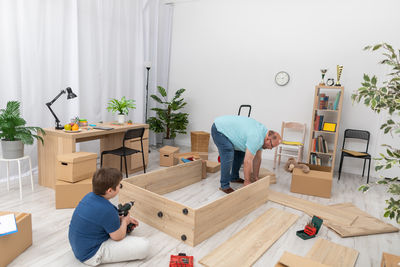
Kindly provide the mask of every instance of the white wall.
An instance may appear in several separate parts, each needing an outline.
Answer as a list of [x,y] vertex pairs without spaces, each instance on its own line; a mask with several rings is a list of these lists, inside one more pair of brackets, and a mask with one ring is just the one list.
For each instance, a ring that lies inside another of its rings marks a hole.
[[[169,91],[186,88],[187,110],[190,114],[190,123],[188,131],[197,130],[209,131],[215,117],[228,114],[236,114],[241,104],[251,104],[253,108],[251,116],[271,129],[280,130],[281,121],[293,121],[306,122],[310,128],[312,109],[312,103],[315,86],[321,79],[320,68],[329,68],[327,76],[336,78],[336,64],[344,65],[341,81],[345,89],[339,143],[341,147],[343,131],[347,128],[364,129],[372,133],[370,153],[374,154],[379,147],[378,138],[381,119],[362,104],[352,105],[350,97],[353,91],[360,87],[363,73],[375,74],[382,78],[385,68],[377,64],[380,54],[362,51],[364,46],[385,41],[400,49],[400,39],[399,35],[400,17],[398,13],[400,2],[396,0],[376,1],[372,0],[354,1],[313,0],[297,1],[292,0],[272,1],[250,0],[246,1],[234,0],[199,0],[176,3],[174,12],[171,57]],[[281,87],[274,83],[274,75],[281,70],[288,71],[291,79],[288,85]],[[362,166],[362,161],[347,159],[342,171],[359,173]],[[190,145],[190,134],[176,138],[178,144]],[[272,159],[274,151],[266,151],[262,157]]]

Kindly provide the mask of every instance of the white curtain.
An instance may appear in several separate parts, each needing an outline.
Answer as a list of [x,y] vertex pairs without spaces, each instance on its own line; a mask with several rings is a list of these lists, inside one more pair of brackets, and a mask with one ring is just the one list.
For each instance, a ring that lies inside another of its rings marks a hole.
[[[51,101],[63,88],[70,87],[79,97],[67,101],[66,96],[62,96],[51,106],[63,124],[69,122],[70,118],[77,116],[88,119],[89,122],[108,121],[115,119],[106,109],[107,103],[111,98],[119,98],[123,96],[136,100],[136,109],[130,112],[128,117],[135,122],[144,123],[145,89],[145,71],[144,62],[149,60],[153,63],[150,73],[149,94],[154,93],[159,78],[166,85],[168,77],[169,56],[162,53],[169,53],[170,39],[160,35],[160,31],[170,32],[172,16],[172,6],[163,4],[162,0],[0,0],[0,108],[4,108],[8,100],[18,100],[22,102],[22,113],[28,124],[45,128],[54,126],[54,119],[44,103]],[[25,153],[33,157],[33,163],[37,162],[37,146],[26,146]],[[5,177],[0,165],[0,179]]]

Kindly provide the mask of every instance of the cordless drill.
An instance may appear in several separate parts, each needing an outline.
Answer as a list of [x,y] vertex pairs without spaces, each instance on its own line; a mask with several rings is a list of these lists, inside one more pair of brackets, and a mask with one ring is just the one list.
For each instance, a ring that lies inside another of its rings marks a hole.
[[[129,211],[132,207],[134,205],[134,201],[130,201],[130,202],[123,204],[125,205],[119,204],[118,205],[118,210],[119,216],[127,216],[129,212]],[[128,233],[132,232],[134,224],[132,223],[130,223],[127,227],[127,233]]]

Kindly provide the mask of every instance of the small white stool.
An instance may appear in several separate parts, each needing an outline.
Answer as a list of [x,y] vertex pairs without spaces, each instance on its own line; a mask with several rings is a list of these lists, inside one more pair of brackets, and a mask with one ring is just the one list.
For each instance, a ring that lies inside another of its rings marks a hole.
[[21,160],[23,160],[28,159],[29,163],[30,177],[31,181],[32,193],[34,190],[33,185],[33,181],[32,168],[30,155],[29,157],[28,155],[23,157],[14,159],[8,159],[0,158],[0,161],[3,161],[7,163],[7,189],[9,192],[9,163],[12,161],[17,161],[19,174],[19,183],[20,195],[20,199],[22,199],[22,191],[21,172]]

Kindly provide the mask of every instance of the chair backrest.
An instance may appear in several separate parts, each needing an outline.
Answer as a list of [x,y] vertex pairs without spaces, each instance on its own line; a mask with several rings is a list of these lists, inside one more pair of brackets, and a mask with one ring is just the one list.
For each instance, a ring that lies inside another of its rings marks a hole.
[[[301,133],[301,142],[304,146],[306,131],[306,125],[305,123],[293,122],[287,122],[283,121],[282,124],[281,132],[281,136],[283,141],[300,141],[298,140],[288,140],[284,137],[288,138],[287,133],[290,131],[296,131]],[[286,136],[285,137],[285,132],[286,132]]]
[[126,131],[124,137],[123,142],[123,146],[125,146],[125,141],[128,140],[138,138],[142,141],[145,128],[138,128],[134,129],[131,129]]
[[365,140],[367,141],[366,145],[366,149],[365,152],[368,152],[368,148],[369,144],[370,134],[368,131],[362,130],[350,129],[346,129],[344,133],[344,136],[342,149],[344,149],[346,140],[348,138]]

